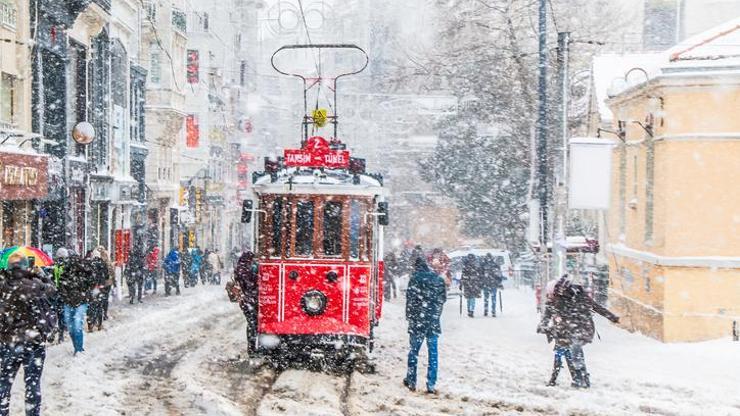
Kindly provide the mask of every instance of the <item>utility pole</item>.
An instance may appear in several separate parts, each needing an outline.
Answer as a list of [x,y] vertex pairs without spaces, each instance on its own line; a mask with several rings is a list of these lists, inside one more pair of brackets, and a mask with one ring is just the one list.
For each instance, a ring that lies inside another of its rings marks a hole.
[[547,61],[548,57],[547,44],[547,0],[539,0],[539,62],[538,67],[539,71],[538,84],[538,110],[536,128],[538,188],[540,241],[540,259],[546,263],[542,265],[540,275],[541,287],[544,292],[549,277],[548,246],[548,172],[547,119]]
[[569,83],[569,52],[570,32],[559,32],[558,37],[558,51],[557,55],[558,67],[558,77],[560,113],[560,132],[562,159],[560,164],[555,164],[555,175],[556,183],[554,207],[554,224],[555,230],[552,247],[554,262],[554,272],[557,277],[562,276],[566,271],[567,250],[565,246],[566,240],[566,225],[568,209],[568,141],[569,137],[568,124]]

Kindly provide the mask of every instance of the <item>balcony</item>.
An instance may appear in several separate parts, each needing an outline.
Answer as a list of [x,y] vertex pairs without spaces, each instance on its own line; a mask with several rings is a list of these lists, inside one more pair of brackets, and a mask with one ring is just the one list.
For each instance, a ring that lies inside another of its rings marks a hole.
[[112,6],[111,0],[67,0],[67,7],[74,17],[80,13],[91,4],[95,4],[105,11],[105,12],[110,13]]

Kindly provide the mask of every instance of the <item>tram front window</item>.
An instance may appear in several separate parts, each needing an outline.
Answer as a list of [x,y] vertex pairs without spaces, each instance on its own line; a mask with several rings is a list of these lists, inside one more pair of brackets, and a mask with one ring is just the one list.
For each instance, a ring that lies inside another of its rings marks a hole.
[[314,224],[314,206],[313,201],[298,201],[296,208],[296,225],[295,248],[295,255],[300,256],[308,256],[312,255]]
[[326,202],[324,206],[323,242],[323,251],[325,256],[340,256],[342,253],[342,202]]

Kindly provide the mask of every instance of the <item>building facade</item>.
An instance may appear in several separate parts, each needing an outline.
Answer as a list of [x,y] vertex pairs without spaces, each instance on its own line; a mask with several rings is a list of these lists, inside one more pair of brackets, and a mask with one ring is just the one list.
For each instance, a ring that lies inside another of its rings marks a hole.
[[623,317],[621,324],[667,342],[697,341],[731,336],[734,321],[740,320],[740,194],[737,184],[740,179],[740,122],[735,114],[740,105],[740,21],[736,20],[689,39],[661,55],[664,59],[659,72],[646,81],[626,89],[608,101],[615,120],[615,129],[620,130],[625,138],[614,150],[611,205],[608,217],[608,254],[610,269],[610,303]]

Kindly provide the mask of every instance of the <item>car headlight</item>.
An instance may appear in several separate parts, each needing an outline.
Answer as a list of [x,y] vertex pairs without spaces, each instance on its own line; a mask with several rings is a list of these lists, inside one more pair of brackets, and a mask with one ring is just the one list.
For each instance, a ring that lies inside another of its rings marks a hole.
[[317,290],[311,290],[313,291],[306,292],[301,299],[301,304],[304,311],[309,315],[314,316],[319,315],[323,313],[326,307],[327,302],[326,297],[323,293]]

